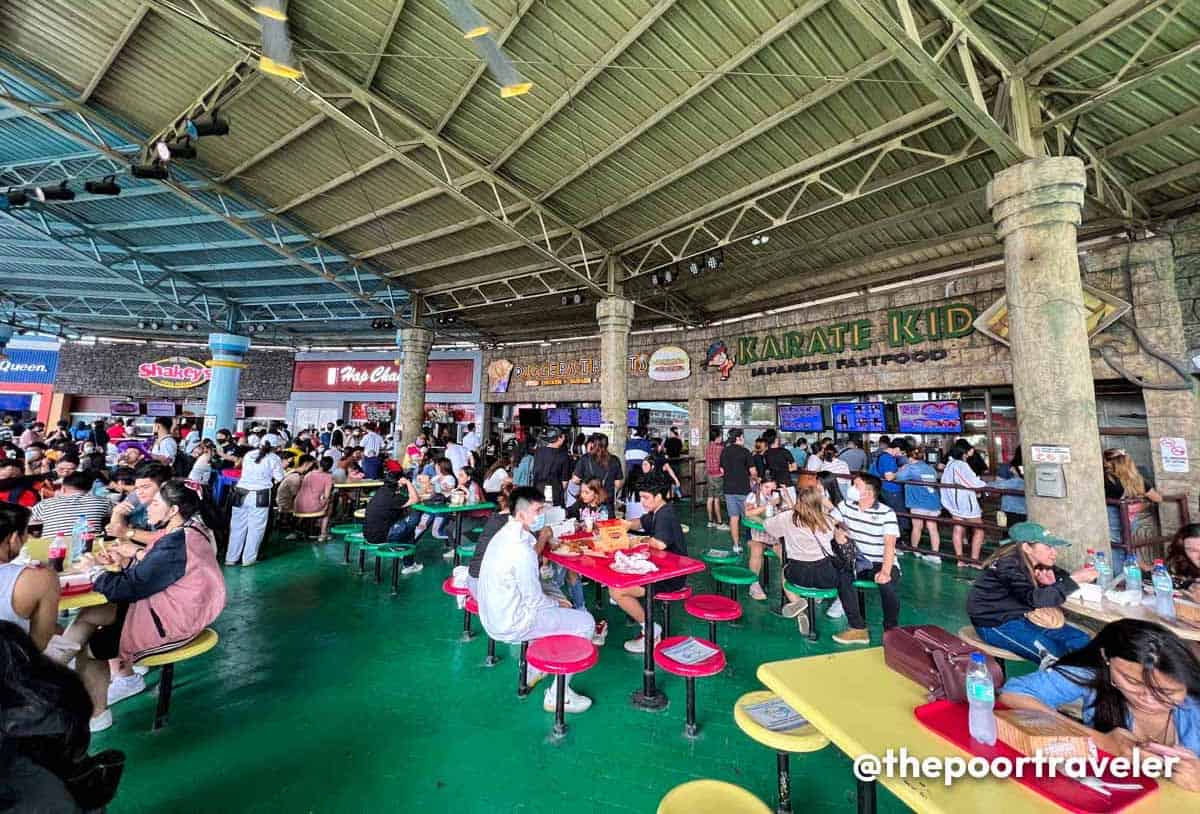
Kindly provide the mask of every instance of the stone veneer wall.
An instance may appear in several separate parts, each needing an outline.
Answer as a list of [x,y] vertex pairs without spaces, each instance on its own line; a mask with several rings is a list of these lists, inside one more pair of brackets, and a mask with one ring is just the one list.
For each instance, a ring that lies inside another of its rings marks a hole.
[[[137,376],[138,365],[174,356],[182,356],[202,363],[212,357],[206,346],[183,347],[151,344],[103,343],[93,345],[65,342],[61,348],[55,388],[59,392],[74,395],[111,395],[137,399],[170,398],[202,399],[207,396],[207,384],[187,389],[171,389],[159,387]],[[292,390],[294,355],[291,351],[252,350],[246,356],[247,367],[242,374],[238,400],[287,402]]]

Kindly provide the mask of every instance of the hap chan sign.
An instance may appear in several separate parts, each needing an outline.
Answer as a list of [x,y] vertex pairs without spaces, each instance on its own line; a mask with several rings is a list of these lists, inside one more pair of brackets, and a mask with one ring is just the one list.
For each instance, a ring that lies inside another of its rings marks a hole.
[[140,364],[138,370],[138,377],[158,387],[169,389],[188,389],[202,386],[211,379],[212,371],[203,362],[180,356],[175,356]]

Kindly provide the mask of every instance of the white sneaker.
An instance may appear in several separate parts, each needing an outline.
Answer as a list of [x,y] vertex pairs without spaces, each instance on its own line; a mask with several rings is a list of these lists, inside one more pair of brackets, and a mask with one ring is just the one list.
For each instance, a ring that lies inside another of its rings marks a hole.
[[[566,686],[564,696],[564,712],[569,713],[581,713],[589,709],[592,704],[591,699],[575,692],[572,688]],[[547,712],[556,712],[556,687],[552,686],[544,693],[543,709]]]
[[743,553],[743,546],[739,543],[733,544],[732,550],[735,555],[739,555]]
[[453,548],[444,550],[442,555],[444,559],[448,560],[452,560],[455,556],[455,552]]
[[717,524],[709,520],[706,524],[707,529],[708,528],[716,528]]
[[[628,640],[624,643],[624,647],[628,652],[635,653],[643,653],[645,648],[645,634],[643,629],[643,633],[634,639]],[[655,645],[661,639],[661,627],[658,623],[654,623],[654,639]]]
[[808,605],[808,601],[802,598],[801,599],[785,604],[782,610],[782,615],[786,618],[795,618],[806,612]]
[[715,526],[717,530],[726,531],[730,528],[728,524],[724,523],[719,523]]
[[762,601],[767,599],[767,596],[760,584],[756,582],[749,587],[749,594],[752,599]]
[[835,599],[826,611],[826,616],[832,619],[836,619],[841,618],[845,615],[843,607],[840,599]]
[[530,665],[527,665],[526,670],[526,686],[531,689],[547,675],[547,674]]
[[922,555],[923,560],[931,564],[940,565],[942,561],[941,555],[933,554]]
[[450,539],[449,535],[440,535],[434,532],[431,536],[435,539],[443,541],[446,541]]
[[150,668],[144,666],[136,665],[132,668],[134,673],[141,676],[145,676],[149,672]]
[[113,723],[113,718],[111,709],[107,709],[98,716],[92,717],[89,721],[89,729],[91,733],[95,733],[109,729]]
[[408,575],[419,573],[423,570],[423,564],[416,561],[413,565],[405,566],[401,569],[401,574]]
[[107,701],[109,708],[119,702],[142,692],[147,688],[143,676],[135,674],[131,676],[119,676],[111,681],[107,693]]

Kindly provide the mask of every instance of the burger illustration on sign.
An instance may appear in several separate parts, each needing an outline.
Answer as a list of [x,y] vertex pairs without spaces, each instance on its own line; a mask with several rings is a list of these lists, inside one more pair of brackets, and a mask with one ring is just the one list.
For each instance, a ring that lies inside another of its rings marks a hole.
[[729,352],[726,343],[722,340],[716,340],[710,344],[706,356],[705,366],[715,368],[720,372],[720,381],[727,381],[736,363],[735,360]]
[[665,346],[657,350],[650,356],[648,364],[648,375],[651,380],[662,382],[675,381],[685,379],[690,375],[690,358],[684,349],[674,346]]
[[193,388],[204,384],[211,379],[212,370],[202,362],[181,356],[174,356],[159,360],[140,364],[138,370],[138,376],[154,385],[169,389],[182,389]]

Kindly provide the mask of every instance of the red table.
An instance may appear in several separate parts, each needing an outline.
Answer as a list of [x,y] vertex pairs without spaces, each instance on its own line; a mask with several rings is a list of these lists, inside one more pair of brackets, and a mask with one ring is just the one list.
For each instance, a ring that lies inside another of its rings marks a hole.
[[612,558],[582,555],[573,557],[547,553],[547,559],[609,588],[645,587],[644,605],[647,628],[651,635],[644,650],[643,677],[643,687],[632,694],[631,699],[633,705],[643,709],[661,709],[667,705],[667,696],[656,687],[656,677],[653,656],[653,587],[655,583],[705,570],[706,566],[702,561],[668,552],[650,549],[650,560],[658,567],[657,571],[646,574],[626,574],[612,570]]

